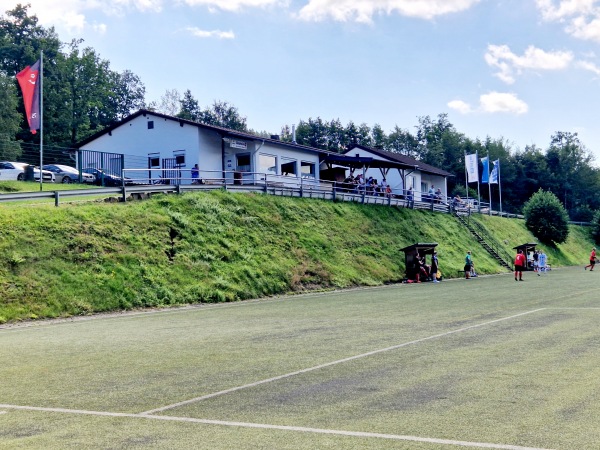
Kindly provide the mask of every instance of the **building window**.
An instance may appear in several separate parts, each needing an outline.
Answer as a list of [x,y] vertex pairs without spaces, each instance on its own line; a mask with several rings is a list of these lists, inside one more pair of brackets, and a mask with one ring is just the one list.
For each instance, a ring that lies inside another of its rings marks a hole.
[[316,174],[315,163],[307,162],[302,160],[301,165],[301,170],[302,178],[315,178]]
[[251,172],[251,158],[250,154],[245,153],[247,154],[237,154],[236,157],[236,169],[237,171],[246,172]]
[[282,158],[281,170],[281,174],[284,176],[297,176],[297,162],[298,161],[285,158]]
[[277,175],[277,160],[276,156],[272,155],[264,154],[260,153],[258,158],[259,166],[258,172],[270,175]]
[[153,129],[154,127],[154,121],[148,121],[147,124],[147,128],[149,129]]

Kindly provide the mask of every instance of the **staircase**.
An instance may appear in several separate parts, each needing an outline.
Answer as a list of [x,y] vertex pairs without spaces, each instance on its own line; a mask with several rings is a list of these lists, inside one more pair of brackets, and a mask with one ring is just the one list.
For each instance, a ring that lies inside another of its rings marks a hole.
[[497,262],[508,270],[512,271],[511,260],[512,262],[512,256],[506,252],[495,238],[493,238],[483,226],[468,216],[461,215],[457,211],[453,211],[453,215],[457,218],[460,223],[465,226],[478,241],[486,251],[492,255]]

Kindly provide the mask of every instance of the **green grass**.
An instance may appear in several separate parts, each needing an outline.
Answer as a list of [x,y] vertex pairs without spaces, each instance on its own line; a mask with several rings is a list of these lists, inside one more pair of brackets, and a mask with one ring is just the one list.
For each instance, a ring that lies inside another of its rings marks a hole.
[[[527,271],[524,282],[514,282],[510,275],[446,281],[439,284],[401,285],[268,299],[258,301],[49,323],[0,330],[0,359],[5,362],[0,371],[0,448],[201,448],[211,449],[256,448],[310,449],[318,448],[375,448],[445,450],[461,446],[387,439],[374,436],[325,435],[307,431],[247,427],[242,424],[300,427],[563,450],[595,449],[600,441],[600,404],[596,387],[600,372],[596,360],[600,306],[597,294],[598,275],[577,268],[556,269],[541,278]],[[142,412],[286,374],[292,375],[156,413],[170,422],[138,415]],[[65,409],[50,411],[19,410],[7,405]],[[186,422],[185,419],[235,422],[239,424]],[[132,414],[127,417],[100,416],[100,412]],[[332,363],[379,350],[368,356]]]
[[[62,317],[108,311],[183,304],[235,301],[286,293],[397,283],[404,277],[404,255],[399,249],[416,242],[437,242],[441,269],[445,277],[455,277],[462,266],[466,250],[472,250],[478,273],[501,273],[503,269],[454,218],[449,215],[380,206],[215,191],[207,193],[156,196],[147,201],[123,204],[89,203],[55,207],[50,205],[20,206],[0,204],[0,323],[28,319]],[[570,241],[549,253],[551,265],[560,266],[584,260],[592,244],[585,228],[573,227]],[[488,227],[499,234],[509,229],[512,242],[533,240],[520,220],[496,218],[482,218]]]

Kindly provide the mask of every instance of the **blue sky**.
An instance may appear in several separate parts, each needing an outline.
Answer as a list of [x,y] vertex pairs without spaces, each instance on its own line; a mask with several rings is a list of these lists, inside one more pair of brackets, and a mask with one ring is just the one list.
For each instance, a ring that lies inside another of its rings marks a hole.
[[[44,26],[54,26],[63,42],[79,37],[111,63],[112,70],[130,69],[140,77],[147,88],[147,102],[160,100],[167,90],[190,90],[203,108],[218,99],[235,105],[253,130],[278,133],[283,125],[318,117],[370,125],[379,124],[388,133],[396,126],[414,132],[420,116],[446,114],[456,129],[471,138],[505,138],[515,150],[534,144],[545,149],[556,131],[576,132],[600,164],[600,133],[597,110],[600,99],[600,0],[176,0],[25,0]],[[0,0],[1,11],[12,9],[17,3],[11,0]]]

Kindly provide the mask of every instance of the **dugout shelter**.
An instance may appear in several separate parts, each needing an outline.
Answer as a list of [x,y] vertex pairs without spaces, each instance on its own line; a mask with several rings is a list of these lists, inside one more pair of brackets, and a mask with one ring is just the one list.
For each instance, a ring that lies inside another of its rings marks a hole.
[[[405,266],[406,270],[405,275],[405,280],[415,280],[418,272],[419,274],[419,265],[416,256],[419,255],[425,258],[427,264],[431,265],[431,259],[436,247],[437,247],[438,243],[416,243],[401,249],[405,254]],[[429,259],[427,259],[427,255],[429,255]]]
[[525,243],[512,248],[518,253],[519,250],[522,250],[524,255],[526,256],[527,264],[524,269],[528,271],[534,270],[533,263],[533,255],[536,249],[537,243]]

